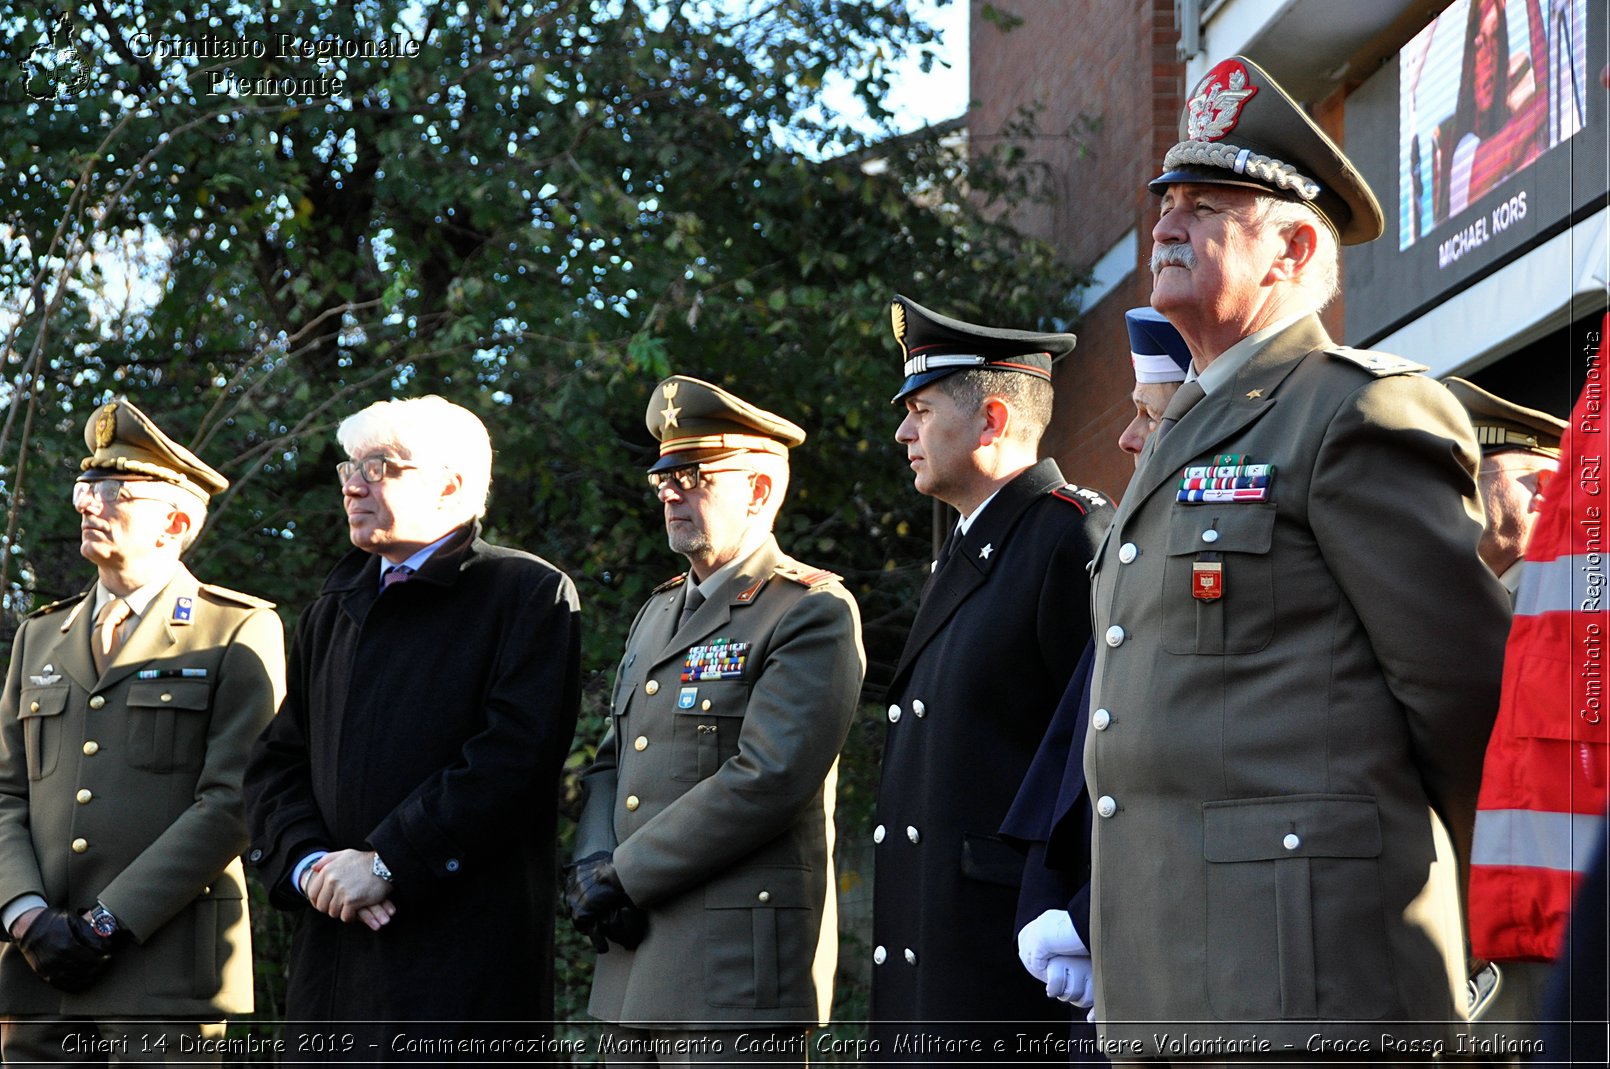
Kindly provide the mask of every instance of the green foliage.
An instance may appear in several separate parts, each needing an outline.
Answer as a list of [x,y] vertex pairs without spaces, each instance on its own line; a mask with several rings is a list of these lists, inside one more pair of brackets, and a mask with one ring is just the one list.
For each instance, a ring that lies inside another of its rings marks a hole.
[[[1067,321],[1073,279],[1045,248],[995,221],[1033,186],[1009,161],[976,151],[966,164],[936,129],[868,146],[822,110],[817,91],[828,77],[849,77],[876,118],[896,53],[934,43],[900,0],[745,3],[550,0],[477,4],[367,0],[345,4],[93,0],[66,9],[86,78],[42,101],[25,55],[51,36],[50,12],[6,14],[0,162],[0,333],[5,337],[0,479],[9,507],[0,576],[6,641],[24,612],[87,582],[65,489],[82,454],[82,424],[98,402],[124,392],[233,480],[189,560],[197,574],[277,600],[289,623],[347,543],[334,477],[336,421],[377,398],[437,392],[480,413],[497,447],[489,537],[542,554],[576,579],[586,612],[585,705],[565,794],[602,733],[609,680],[633,613],[653,585],[678,571],[642,474],[653,447],[642,420],[655,381],[673,371],[705,377],[807,428],[777,536],[794,556],[843,573],[862,606],[873,697],[893,669],[928,558],[930,503],[912,492],[889,398],[901,379],[886,306],[897,290],[953,315],[1018,326]],[[866,836],[881,731],[869,716],[845,753],[841,823],[845,842]],[[418,58],[318,60],[277,55],[280,34],[304,42],[420,41]],[[263,1013],[273,1015],[285,942],[281,919],[258,903]],[[153,57],[149,41],[262,42],[264,58]],[[562,1013],[582,1018],[587,952],[567,935],[560,972]],[[231,89],[263,78],[312,80],[322,75],[344,87],[326,99],[299,88],[253,96]]]

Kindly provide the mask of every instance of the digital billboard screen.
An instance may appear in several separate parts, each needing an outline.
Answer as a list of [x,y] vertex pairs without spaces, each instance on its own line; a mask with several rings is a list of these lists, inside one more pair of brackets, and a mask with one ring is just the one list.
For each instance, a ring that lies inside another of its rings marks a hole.
[[1454,0],[1377,74],[1346,99],[1345,147],[1381,200],[1388,231],[1382,239],[1347,253],[1347,309],[1348,339],[1366,343],[1426,309],[1441,296],[1486,273],[1604,201],[1606,186],[1605,94],[1598,78],[1606,60],[1604,0]]

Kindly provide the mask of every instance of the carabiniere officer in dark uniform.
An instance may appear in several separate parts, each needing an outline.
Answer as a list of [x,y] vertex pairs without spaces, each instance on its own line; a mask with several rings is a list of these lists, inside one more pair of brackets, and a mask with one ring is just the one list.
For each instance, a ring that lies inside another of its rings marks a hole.
[[908,409],[895,438],[906,446],[917,490],[954,506],[961,515],[932,572],[887,695],[887,733],[877,807],[872,1014],[878,1057],[905,1060],[934,1052],[910,1045],[915,1039],[943,1034],[982,1047],[983,1058],[997,1058],[991,1042],[1006,1039],[1010,1051],[1028,1022],[1064,1037],[1069,1015],[1018,962],[1014,918],[1024,859],[997,834],[1089,636],[1087,567],[1113,512],[1103,494],[1067,483],[1054,460],[1038,458],[1038,443],[1052,412],[1051,361],[1074,348],[1073,335],[988,328],[938,315],[899,295],[892,305],[893,332],[903,351],[905,380],[894,400]]

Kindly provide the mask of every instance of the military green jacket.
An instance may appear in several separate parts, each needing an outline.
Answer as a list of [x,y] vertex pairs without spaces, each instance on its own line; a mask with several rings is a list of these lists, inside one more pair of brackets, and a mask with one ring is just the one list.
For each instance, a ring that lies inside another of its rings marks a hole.
[[[1361,1042],[1388,1061],[1444,1040],[1464,1008],[1460,868],[1467,856],[1482,758],[1497,703],[1508,612],[1503,590],[1475,553],[1484,522],[1474,478],[1479,454],[1468,419],[1447,390],[1398,358],[1336,347],[1312,316],[1274,335],[1232,378],[1149,443],[1097,559],[1092,587],[1097,655],[1084,766],[1095,810],[1092,927],[1097,1012],[1106,1038],[1141,1044],[1122,1052],[1242,1060],[1235,1048],[1169,1047],[1186,1033],[1198,1040],[1265,1042],[1307,1054],[1310,1040]],[[1227,455],[1275,468],[1265,501],[1180,502],[1182,472]]]
[[118,950],[107,973],[85,992],[66,995],[34,975],[14,943],[0,947],[0,1013],[107,1016],[223,1016],[252,1010],[252,953],[240,854],[247,842],[240,785],[248,751],[283,695],[283,628],[270,603],[198,581],[182,567],[148,608],[103,675],[97,678],[91,655],[92,599],[84,594],[41,610],[26,618],[16,635],[0,710],[0,905],[28,893],[41,894],[51,906],[83,910],[101,901],[134,937]]
[[648,936],[634,952],[613,944],[597,961],[589,1011],[615,1023],[718,1027],[759,1022],[812,1026],[827,1020],[838,939],[832,849],[837,759],[852,721],[865,668],[856,603],[836,577],[787,558],[770,538],[679,628],[686,584],[676,580],[657,589],[633,624],[615,684],[611,728],[584,780],[584,809],[577,837],[576,857],[611,848],[624,889],[648,914]]

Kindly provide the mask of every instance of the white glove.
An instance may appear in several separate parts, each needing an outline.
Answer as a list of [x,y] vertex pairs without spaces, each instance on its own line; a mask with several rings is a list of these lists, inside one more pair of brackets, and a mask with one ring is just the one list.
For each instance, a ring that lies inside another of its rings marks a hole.
[[1048,997],[1082,1008],[1093,1009],[1094,999],[1092,963],[1089,955],[1059,955],[1050,959],[1047,966],[1046,992]]
[[1067,910],[1047,910],[1023,927],[1017,936],[1019,958],[1026,970],[1041,982],[1047,982],[1047,962],[1055,956],[1089,956],[1089,951],[1080,938]]

